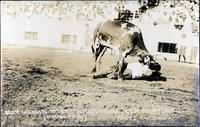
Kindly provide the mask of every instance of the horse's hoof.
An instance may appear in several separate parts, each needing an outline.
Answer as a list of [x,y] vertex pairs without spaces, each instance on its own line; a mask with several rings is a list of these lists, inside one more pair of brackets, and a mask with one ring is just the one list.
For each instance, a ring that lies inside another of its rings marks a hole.
[[94,78],[92,79],[97,79],[97,76],[95,75],[91,76]]
[[91,73],[95,73],[96,71],[95,67],[94,69],[92,69]]
[[125,78],[121,75],[118,76],[118,81],[123,81],[124,79]]
[[122,78],[118,78],[118,81],[124,81],[124,79]]

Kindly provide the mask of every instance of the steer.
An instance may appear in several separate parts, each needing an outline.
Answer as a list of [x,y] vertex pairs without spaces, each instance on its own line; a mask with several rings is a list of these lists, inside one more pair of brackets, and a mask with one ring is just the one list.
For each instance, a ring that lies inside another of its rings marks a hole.
[[139,28],[135,25],[127,21],[115,20],[114,21],[108,20],[109,21],[99,23],[96,27],[94,31],[94,42],[92,45],[93,58],[95,63],[94,67],[92,71],[92,72],[96,72],[96,67],[97,61],[99,64],[99,68],[100,66],[100,61],[105,52],[107,48],[110,48],[118,51],[119,53],[119,59],[118,57],[119,64],[118,79],[123,79],[123,73],[122,66],[124,62],[124,58],[128,56],[137,56],[141,58],[147,57],[151,58],[152,61],[152,57],[147,50],[142,37],[142,34]]

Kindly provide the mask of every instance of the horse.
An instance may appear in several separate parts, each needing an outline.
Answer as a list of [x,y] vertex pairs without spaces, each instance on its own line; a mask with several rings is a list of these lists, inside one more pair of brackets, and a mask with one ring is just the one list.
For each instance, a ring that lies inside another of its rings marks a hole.
[[124,80],[123,79],[123,72],[122,68],[124,61],[124,59],[128,56],[137,56],[142,59],[142,58],[147,57],[149,61],[153,60],[153,56],[149,53],[144,43],[141,30],[135,25],[127,21],[121,20],[107,20],[109,21],[101,22],[99,23],[94,30],[93,43],[91,47],[92,49],[94,64],[94,68],[93,66],[92,72],[96,72],[97,68],[96,67],[98,62],[99,66],[99,70],[100,69],[100,65],[101,59],[108,48],[113,49],[119,52],[119,55],[118,60],[119,64],[118,79]]

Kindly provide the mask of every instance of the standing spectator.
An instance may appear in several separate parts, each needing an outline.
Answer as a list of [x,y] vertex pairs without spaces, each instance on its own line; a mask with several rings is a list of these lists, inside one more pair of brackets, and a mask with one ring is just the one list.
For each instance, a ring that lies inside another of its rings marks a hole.
[[194,42],[191,48],[190,57],[190,62],[195,64],[196,63],[196,59],[198,51],[198,42]]
[[125,9],[124,6],[120,6],[118,10],[118,20],[123,20],[121,19],[125,18],[124,11],[125,13]]
[[179,41],[176,47],[178,49],[178,53],[179,57],[178,58],[178,62],[180,62],[181,58],[182,55],[184,59],[184,62],[186,62],[186,56],[185,58],[186,48],[186,43],[187,45],[186,38],[186,34],[183,34],[182,37],[183,38],[180,43]]

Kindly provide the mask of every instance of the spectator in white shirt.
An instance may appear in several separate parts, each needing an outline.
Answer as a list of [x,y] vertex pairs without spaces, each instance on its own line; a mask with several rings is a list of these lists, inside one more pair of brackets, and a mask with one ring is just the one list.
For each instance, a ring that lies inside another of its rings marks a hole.
[[182,61],[181,60],[181,56],[183,56],[184,60],[185,63],[186,61],[186,56],[185,58],[186,48],[186,43],[188,43],[184,40],[186,40],[186,34],[183,34],[182,36],[183,40],[181,42],[177,43],[176,49],[177,47],[178,51],[178,62]]

